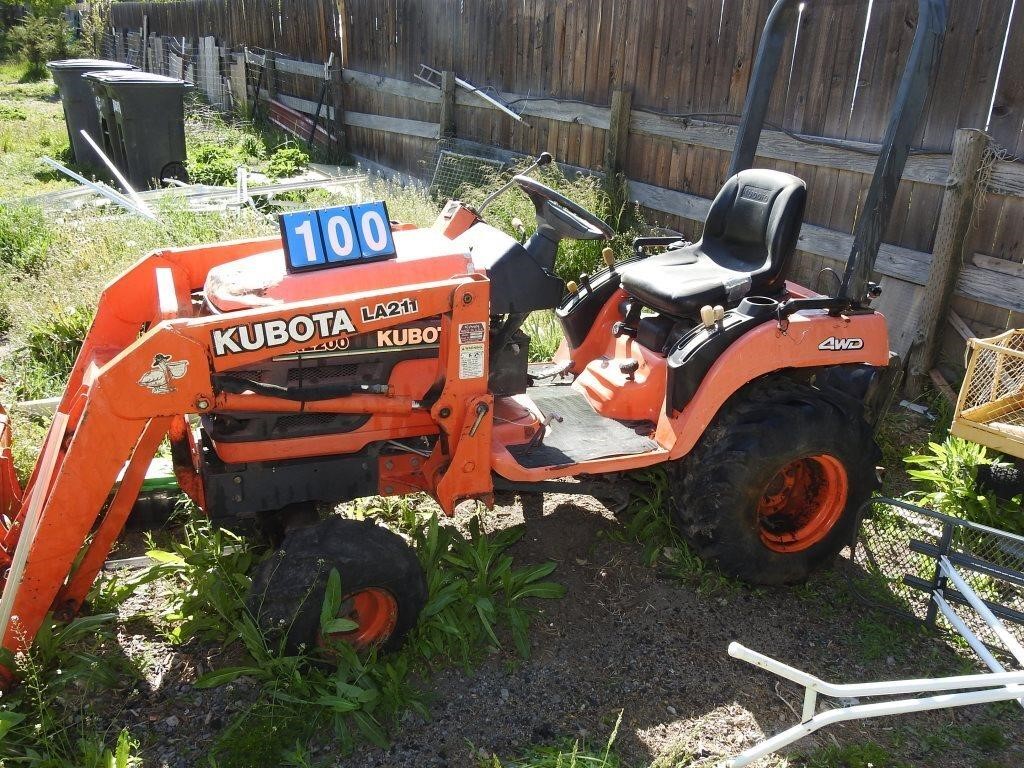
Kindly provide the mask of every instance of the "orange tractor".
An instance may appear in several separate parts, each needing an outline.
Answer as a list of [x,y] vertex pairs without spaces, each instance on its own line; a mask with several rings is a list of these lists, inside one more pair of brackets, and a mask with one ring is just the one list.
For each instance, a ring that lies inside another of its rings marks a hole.
[[[877,290],[869,280],[945,25],[945,0],[921,0],[918,28],[840,290],[824,296],[783,279],[801,231],[805,182],[784,172],[751,169],[781,51],[799,2],[778,0],[762,37],[728,179],[713,203],[700,241],[642,237],[629,255],[568,289],[552,270],[561,239],[607,239],[614,233],[600,218],[525,174],[509,182],[530,198],[536,210],[536,231],[524,244],[485,222],[481,211],[452,200],[432,227],[419,229],[389,223],[382,203],[282,216],[282,237],[159,251],[144,258],[107,286],[24,493],[12,473],[6,419],[0,419],[0,637],[10,652],[27,647],[49,612],[60,620],[74,615],[126,522],[154,452],[168,438],[179,487],[214,521],[231,525],[255,520],[282,530],[281,552],[254,573],[254,608],[265,627],[285,622],[290,647],[314,640],[327,571],[337,567],[346,593],[342,610],[359,626],[345,637],[356,646],[396,647],[415,622],[425,599],[424,576],[403,539],[373,524],[333,518],[317,522],[313,507],[366,496],[426,492],[449,514],[465,499],[491,503],[495,488],[538,491],[572,489],[561,477],[614,480],[640,468],[664,465],[671,481],[671,512],[697,550],[734,576],[756,584],[796,583],[831,560],[850,539],[856,512],[876,486],[873,427],[894,387],[899,362],[890,357],[885,319],[869,306]],[[550,370],[536,372],[527,366],[530,339],[521,328],[529,312],[554,308],[566,337]]]

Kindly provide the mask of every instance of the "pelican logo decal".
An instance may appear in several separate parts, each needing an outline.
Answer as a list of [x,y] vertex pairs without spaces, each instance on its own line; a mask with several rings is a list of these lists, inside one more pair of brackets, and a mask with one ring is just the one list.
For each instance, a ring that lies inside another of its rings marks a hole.
[[186,375],[189,363],[185,360],[173,361],[170,355],[164,354],[156,354],[151,367],[138,381],[138,384],[151,390],[152,394],[168,394],[176,391],[172,384],[173,380],[182,378]]
[[862,338],[845,338],[829,337],[823,341],[818,345],[818,349],[824,351],[842,351],[859,350],[864,347],[864,342]]

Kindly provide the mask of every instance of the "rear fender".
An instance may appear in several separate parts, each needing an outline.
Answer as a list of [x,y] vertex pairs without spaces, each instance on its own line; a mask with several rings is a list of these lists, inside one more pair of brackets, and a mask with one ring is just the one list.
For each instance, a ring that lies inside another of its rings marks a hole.
[[734,342],[712,367],[703,380],[698,391],[682,410],[663,418],[658,425],[657,441],[670,449],[670,459],[677,459],[687,454],[711,424],[724,403],[744,386],[768,374],[789,369],[824,369],[840,365],[864,364],[881,368],[889,366],[890,358],[885,317],[877,313],[833,317],[822,311],[809,311],[792,315],[785,328],[773,321],[758,326]]

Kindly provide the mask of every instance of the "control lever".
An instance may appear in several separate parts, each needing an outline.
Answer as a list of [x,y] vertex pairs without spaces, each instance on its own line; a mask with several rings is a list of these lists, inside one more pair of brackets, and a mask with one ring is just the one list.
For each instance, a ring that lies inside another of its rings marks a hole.
[[539,425],[537,430],[531,439],[524,453],[528,455],[537,447],[541,444],[546,433],[547,427],[551,422],[562,423],[565,418],[553,412],[544,417]]

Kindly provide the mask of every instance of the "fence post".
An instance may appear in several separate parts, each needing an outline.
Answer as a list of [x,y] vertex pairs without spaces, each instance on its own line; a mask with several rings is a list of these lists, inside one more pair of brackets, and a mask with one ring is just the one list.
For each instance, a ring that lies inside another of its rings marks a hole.
[[[275,58],[275,53],[267,51],[264,59],[266,89],[268,94],[268,100],[273,99],[277,93],[277,78]],[[257,103],[261,95],[257,92],[256,97]]]
[[241,53],[229,53],[230,71],[230,77],[236,112],[242,116],[249,115],[247,63],[244,48]]
[[609,129],[606,143],[605,164],[605,170],[609,178],[615,174],[621,172],[623,162],[628,146],[629,137],[632,94],[632,90],[618,89],[612,92]]
[[439,135],[443,139],[456,137],[456,130],[455,110],[456,106],[456,77],[453,71],[447,70],[442,73]]
[[954,133],[953,151],[949,174],[938,220],[932,264],[924,293],[919,325],[922,344],[920,351],[913,358],[907,382],[907,395],[913,398],[920,394],[930,371],[936,362],[953,291],[962,265],[963,253],[970,233],[975,203],[979,189],[981,170],[990,139],[986,134],[976,129],[959,129]]
[[606,190],[611,199],[613,211],[620,209],[623,203],[621,185],[619,183],[620,175],[623,171],[625,157],[628,147],[630,131],[632,89],[615,89],[612,94],[609,128],[606,141],[605,162],[605,182]]
[[337,66],[333,67],[329,73],[330,77],[330,86],[331,102],[334,113],[334,127],[331,133],[337,138],[334,147],[335,156],[338,160],[343,158],[348,149],[347,136],[347,131],[344,119],[343,69],[339,62]]

